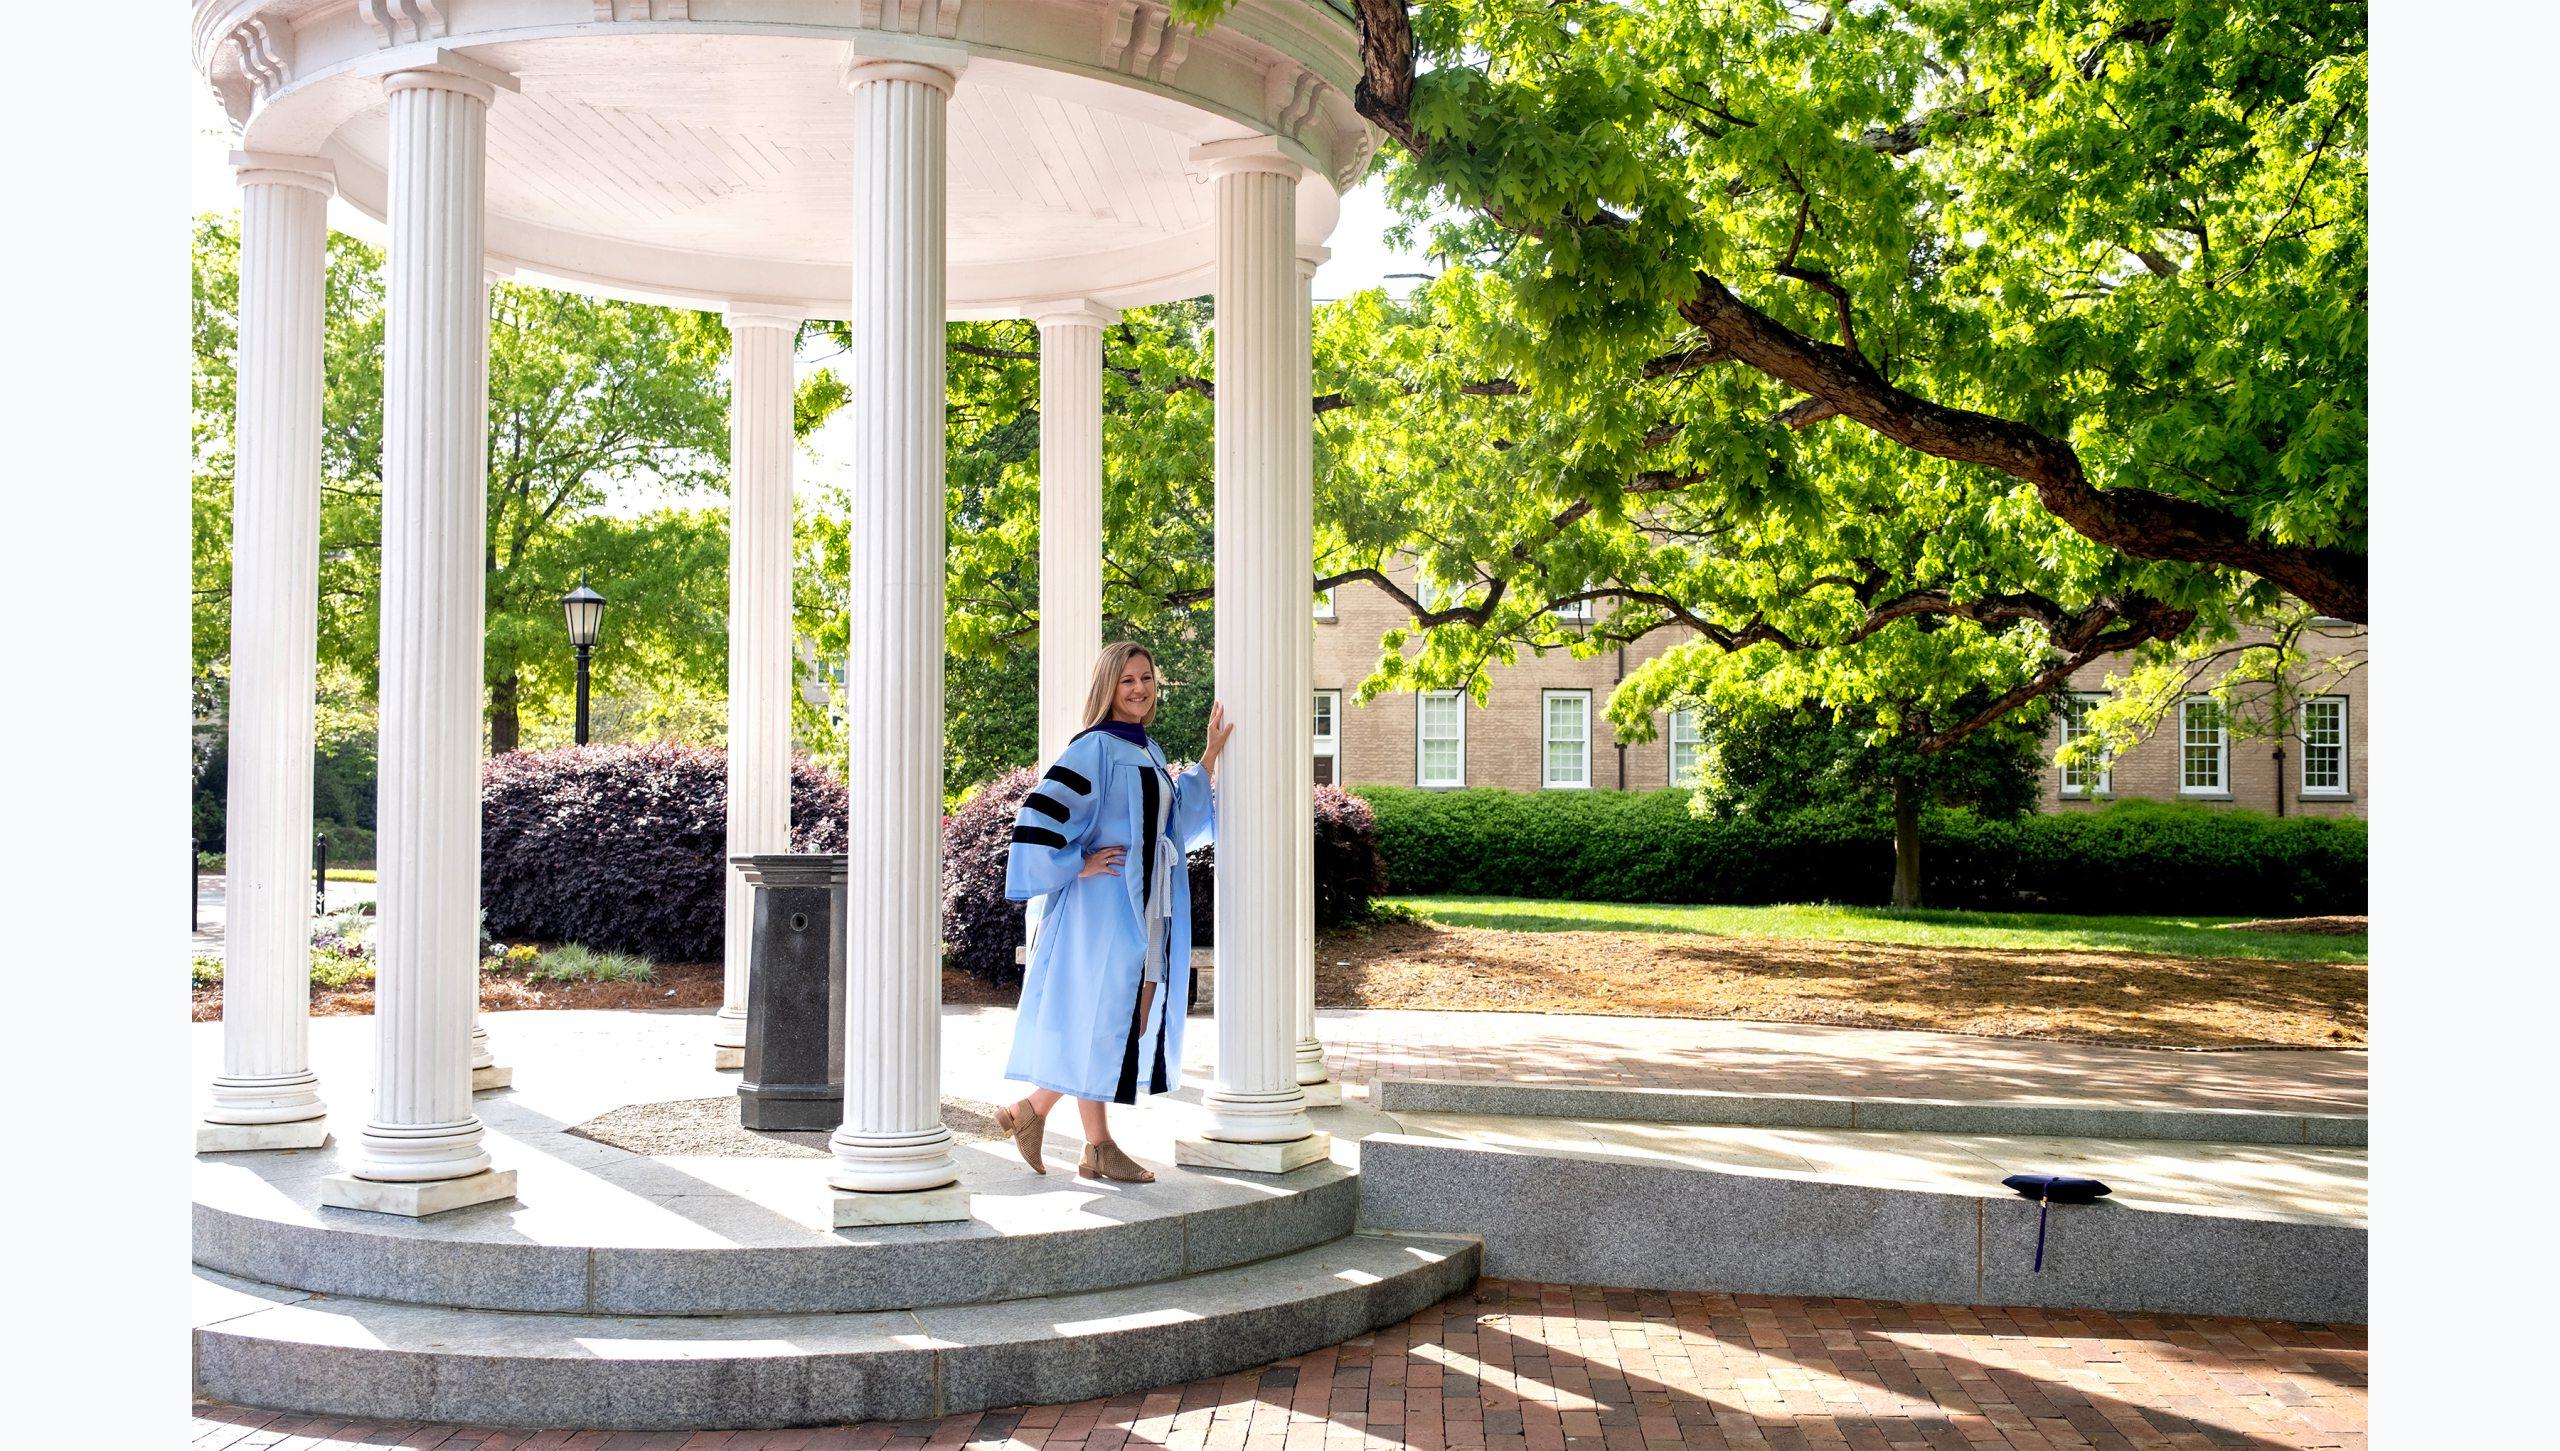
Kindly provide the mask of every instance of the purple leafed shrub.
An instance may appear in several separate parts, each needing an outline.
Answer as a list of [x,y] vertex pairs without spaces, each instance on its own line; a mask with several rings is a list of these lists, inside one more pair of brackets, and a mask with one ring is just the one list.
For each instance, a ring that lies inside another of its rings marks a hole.
[[[609,745],[505,753],[484,763],[482,789],[482,904],[487,932],[497,940],[577,943],[602,951],[636,952],[667,962],[718,962],[723,952],[727,796],[725,751],[714,748]],[[816,762],[794,758],[791,851],[845,851],[845,786]]]
[[[952,963],[997,986],[1018,982],[1022,970],[1014,961],[1014,950],[1024,939],[1024,905],[1004,900],[1006,858],[1015,817],[1038,777],[1031,770],[1018,770],[986,786],[945,823],[943,928]],[[1315,918],[1320,926],[1338,925],[1364,917],[1372,897],[1386,888],[1374,817],[1367,802],[1330,786],[1319,786],[1314,797]],[[1189,857],[1194,946],[1211,946],[1214,935],[1213,851],[1204,850]]]
[[943,863],[943,927],[949,962],[998,987],[1020,981],[1024,969],[1014,961],[1014,949],[1024,941],[1025,904],[1006,900],[1004,891],[1011,832],[1022,803],[1039,777],[1026,767],[989,782],[945,820]]

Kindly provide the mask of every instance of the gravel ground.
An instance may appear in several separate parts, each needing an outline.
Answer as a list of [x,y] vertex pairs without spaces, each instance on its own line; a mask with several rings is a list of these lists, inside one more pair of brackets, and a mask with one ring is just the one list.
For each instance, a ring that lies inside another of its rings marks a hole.
[[[816,1159],[830,1157],[827,1131],[781,1132],[748,1131],[740,1123],[739,1100],[733,1095],[626,1106],[591,1119],[568,1130],[574,1135],[644,1155]],[[942,1121],[958,1140],[975,1141],[1007,1137],[994,1124],[995,1105],[947,1097],[942,1104]]]

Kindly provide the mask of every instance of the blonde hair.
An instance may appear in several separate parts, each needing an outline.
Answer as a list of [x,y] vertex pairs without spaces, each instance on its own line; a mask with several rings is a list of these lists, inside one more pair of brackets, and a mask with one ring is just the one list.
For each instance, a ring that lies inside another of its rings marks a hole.
[[[1155,663],[1152,652],[1142,644],[1132,641],[1121,641],[1105,647],[1098,658],[1088,691],[1083,714],[1083,728],[1088,729],[1110,719],[1119,678],[1133,657],[1144,657],[1152,667]],[[1157,700],[1151,703],[1142,725],[1151,724],[1161,699],[1160,679]]]

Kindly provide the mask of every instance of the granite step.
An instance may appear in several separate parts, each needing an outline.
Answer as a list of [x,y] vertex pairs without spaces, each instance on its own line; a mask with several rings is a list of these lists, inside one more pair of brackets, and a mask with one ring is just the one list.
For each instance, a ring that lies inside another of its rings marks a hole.
[[[1371,1136],[1360,1145],[1363,1229],[1481,1234],[1487,1273],[1501,1278],[1622,1287],[2361,1322],[2366,1317],[2366,1151],[2353,1147],[1790,1128],[1412,1113],[1397,1115],[1406,1132]],[[2044,1223],[2044,1257],[2038,1269],[2039,1206],[2002,1186],[2003,1177],[2026,1171],[2099,1178],[2115,1192],[2096,1204],[2054,1207]]]
[[1749,1126],[2171,1140],[2363,1147],[2367,1142],[2367,1117],[2361,1114],[2136,1104],[2057,1099],[1932,1099],[1862,1095],[1797,1094],[1419,1078],[1382,1078],[1373,1085],[1371,1107],[1390,1113],[1436,1113]]
[[1085,1293],[891,1311],[701,1317],[544,1314],[455,1308],[309,1294],[198,1269],[194,1349],[196,1394],[213,1400],[310,1414],[531,1428],[736,1429],[932,1417],[981,1409],[1114,1395],[1233,1372],[1340,1342],[1402,1320],[1474,1284],[1482,1258],[1479,1242],[1458,1236],[1360,1233],[1275,1258],[1152,1284]]
[[318,1205],[314,1177],[227,1163],[200,1168],[191,1255],[198,1267],[278,1287],[369,1299],[477,1309],[620,1315],[734,1315],[888,1310],[1084,1292],[1164,1280],[1308,1249],[1353,1231],[1357,1174],[1342,1163],[1317,1164],[1280,1177],[1185,1169],[1133,1193],[1087,1183],[1062,1170],[1038,1180],[1008,1161],[977,1151],[963,1155],[963,1186],[972,1190],[972,1219],[955,1223],[836,1230],[825,1222],[816,1173],[804,1160],[613,1162],[589,1173],[525,1152],[518,1200],[414,1220]]

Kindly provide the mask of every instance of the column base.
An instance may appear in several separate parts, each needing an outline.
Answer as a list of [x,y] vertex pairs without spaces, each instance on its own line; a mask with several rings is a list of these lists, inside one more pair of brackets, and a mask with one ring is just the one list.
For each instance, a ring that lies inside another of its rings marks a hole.
[[472,1091],[475,1093],[512,1086],[512,1066],[493,1063],[472,1069]]
[[898,1192],[850,1191],[830,1191],[831,1222],[835,1228],[963,1221],[970,1219],[970,1193],[959,1185],[947,1185],[939,1188]]
[[196,1153],[201,1154],[315,1148],[323,1146],[330,1136],[325,1116],[285,1123],[233,1124],[199,1120],[196,1130]]
[[1175,1163],[1180,1166],[1226,1169],[1265,1174],[1284,1174],[1308,1165],[1330,1160],[1331,1136],[1319,1130],[1303,1138],[1275,1143],[1242,1143],[1200,1138],[1179,1138],[1175,1144]]
[[714,1061],[713,1066],[716,1071],[743,1071],[745,1054],[743,1047],[715,1043],[713,1049]]
[[1326,1108],[1339,1107],[1343,1102],[1343,1091],[1340,1083],[1328,1079],[1315,1082],[1298,1084],[1308,1108]]
[[403,1182],[365,1180],[350,1174],[331,1175],[320,1181],[319,1197],[322,1204],[341,1208],[421,1218],[473,1205],[512,1199],[515,1194],[516,1170],[490,1168],[458,1179]]

